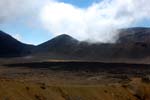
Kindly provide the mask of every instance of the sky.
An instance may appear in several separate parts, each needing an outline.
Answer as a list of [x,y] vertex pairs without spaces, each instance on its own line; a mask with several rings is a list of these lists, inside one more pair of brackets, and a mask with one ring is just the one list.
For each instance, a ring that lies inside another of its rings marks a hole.
[[77,39],[82,41],[87,40],[91,42],[114,42],[117,38],[118,34],[116,30],[121,28],[134,27],[150,27],[150,0],[0,0],[0,30],[1,30],[11,35],[15,38],[19,40],[24,43],[37,45],[46,41],[58,35],[67,34],[72,36]]

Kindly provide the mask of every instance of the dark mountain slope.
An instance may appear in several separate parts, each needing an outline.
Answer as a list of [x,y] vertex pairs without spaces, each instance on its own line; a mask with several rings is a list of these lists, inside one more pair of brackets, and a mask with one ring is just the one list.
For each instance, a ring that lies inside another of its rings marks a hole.
[[124,29],[120,30],[120,36],[116,44],[117,46],[115,47],[120,48],[115,52],[121,52],[116,54],[122,54],[127,55],[127,56],[136,58],[139,57],[145,57],[150,56],[150,28],[138,27],[134,27],[136,28],[132,28]]
[[49,52],[58,54],[62,54],[64,55],[86,59],[103,59],[112,58],[110,59],[117,58],[143,58],[149,56],[150,56],[150,28],[140,28],[136,27],[138,28],[131,28],[118,30],[120,31],[120,37],[117,42],[113,44],[107,43],[108,44],[99,43],[91,44],[87,42],[80,42],[70,36],[64,34],[56,37],[53,39],[42,44],[38,46],[37,45],[36,51],[41,52]]
[[130,58],[134,59],[139,58],[144,58],[150,56],[150,28],[135,27],[135,28],[122,29],[118,31],[120,32],[119,38],[116,43],[110,44],[112,43],[99,43],[93,44],[83,43],[81,42],[79,46],[78,44],[78,50],[76,50],[76,54],[78,54],[82,56],[80,57],[86,56],[86,58],[95,59],[103,59],[108,58],[112,59],[117,58]]
[[54,38],[53,39],[46,42],[37,46],[36,48],[36,52],[49,52],[62,53],[69,54],[74,51],[75,48],[77,48],[77,46],[79,43],[79,41],[75,39],[68,35],[64,34],[62,35],[60,35]]
[[120,32],[120,37],[117,42],[126,43],[132,43],[135,42],[133,43],[137,42],[146,43],[150,44],[150,28],[139,27],[135,27],[135,28],[121,29]]
[[[131,58],[135,59],[140,58],[144,58],[150,56],[150,28],[140,28],[136,27],[138,28],[133,28],[123,29],[119,30],[120,34],[119,36],[120,36],[116,43],[110,44],[112,43],[97,43],[93,44],[86,42],[79,41],[75,39],[68,35],[63,34],[63,35],[58,36],[48,41],[37,46],[36,47],[24,44],[16,40],[10,36],[4,33],[5,32],[0,32],[0,56],[23,56],[31,53],[32,50],[32,54],[36,55],[37,53],[42,55],[45,54],[49,57],[53,56],[55,56],[51,58],[58,57],[64,58],[67,56],[71,58],[89,59],[94,60],[106,59],[125,58]],[[47,54],[52,54],[51,56]]]
[[0,57],[10,57],[23,56],[28,54],[31,53],[31,48],[34,46],[30,45],[24,44],[15,39],[9,35],[1,31],[0,32]]

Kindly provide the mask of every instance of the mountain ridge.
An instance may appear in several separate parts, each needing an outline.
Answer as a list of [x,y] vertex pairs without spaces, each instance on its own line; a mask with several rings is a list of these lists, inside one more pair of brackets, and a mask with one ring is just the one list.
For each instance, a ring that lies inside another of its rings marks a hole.
[[25,44],[15,39],[10,35],[9,35],[6,33],[2,31],[0,31],[0,57],[12,57],[23,56],[28,55],[31,51],[29,50],[33,47],[35,46],[31,45]]
[[[20,46],[21,47],[15,46],[18,47],[17,51],[19,55],[27,55],[41,53],[51,53],[56,54],[59,56],[64,55],[72,57],[76,57],[86,59],[84,58],[92,59],[111,58],[134,58],[132,59],[139,58],[143,58],[149,56],[150,56],[150,52],[149,54],[150,48],[150,28],[142,28],[135,27],[137,28],[132,28],[124,29],[120,30],[120,33],[119,38],[116,43],[91,43],[91,44],[85,41],[79,41],[68,35],[64,34],[58,36],[54,38],[39,45],[35,46],[31,46],[24,44],[23,44],[20,42],[11,38],[16,44]],[[3,38],[0,38],[0,42],[2,39]],[[25,48],[26,50],[24,51],[23,49]],[[16,48],[12,48],[10,49],[14,49]],[[9,50],[8,46],[7,49]],[[2,37],[1,34],[0,37]],[[21,52],[19,51],[20,49],[21,51]],[[23,53],[26,52],[28,53]]]

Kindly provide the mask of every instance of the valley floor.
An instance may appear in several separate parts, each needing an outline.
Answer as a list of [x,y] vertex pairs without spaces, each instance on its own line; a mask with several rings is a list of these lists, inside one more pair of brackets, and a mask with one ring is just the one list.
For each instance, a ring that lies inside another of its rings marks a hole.
[[39,62],[17,63],[1,63],[0,70],[0,100],[150,100],[150,66],[148,65],[125,64],[104,63],[96,62],[82,62],[72,61],[68,62],[50,61],[48,62]]

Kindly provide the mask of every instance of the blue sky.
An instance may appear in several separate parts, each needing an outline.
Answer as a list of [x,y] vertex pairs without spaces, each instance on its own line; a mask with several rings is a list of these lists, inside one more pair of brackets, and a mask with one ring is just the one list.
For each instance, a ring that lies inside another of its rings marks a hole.
[[[91,40],[96,40],[105,41],[106,39],[106,42],[113,39],[110,37],[114,37],[114,34],[105,34],[104,29],[112,28],[112,26],[115,26],[116,28],[120,28],[120,26],[127,27],[148,27],[150,26],[150,22],[149,15],[144,15],[140,17],[135,17],[139,14],[140,15],[144,14],[142,13],[142,9],[136,8],[132,9],[133,13],[135,13],[135,16],[134,14],[130,16],[130,15],[123,16],[120,18],[114,19],[112,18],[115,18],[110,16],[114,16],[112,12],[119,13],[126,12],[126,9],[125,11],[121,11],[119,7],[122,6],[123,9],[122,3],[120,3],[121,0],[116,0],[112,1],[110,0],[112,3],[106,2],[102,5],[97,5],[103,0],[57,0],[59,1],[55,4],[56,3],[51,3],[55,5],[55,6],[54,7],[50,7],[50,3],[48,6],[48,4],[44,7],[47,9],[41,8],[44,10],[38,10],[34,12],[35,14],[30,13],[29,15],[25,15],[19,16],[18,12],[24,12],[19,10],[18,9],[18,0],[16,0],[16,5],[8,10],[8,14],[10,11],[10,14],[4,16],[9,16],[9,17],[4,19],[0,15],[0,21],[2,21],[0,24],[0,29],[5,32],[15,37],[21,41],[25,43],[31,44],[35,44],[36,45],[44,42],[52,38],[57,35],[61,34],[67,34],[75,37],[76,38],[83,40],[85,39],[89,39],[89,37],[92,37]],[[40,22],[38,18],[29,18],[33,16],[39,16],[37,15],[41,12],[39,11],[43,11],[41,20],[44,22]],[[149,12],[149,5],[145,5],[144,9],[148,9],[148,11],[143,10],[145,13]],[[123,4],[127,6],[132,7],[132,5],[125,1],[124,0]],[[8,18],[14,15],[18,16],[13,19],[14,18]],[[102,12],[100,11],[104,11],[106,10],[102,15],[98,13]],[[82,17],[82,15],[87,15],[87,17]],[[92,5],[93,3],[98,4],[93,6]],[[64,9],[64,11],[62,11],[59,7]],[[58,10],[54,8],[57,6],[58,8]],[[107,18],[103,18],[104,14]],[[2,0],[1,2],[6,1],[8,0]],[[120,20],[125,18],[125,21]],[[113,5],[113,3],[117,3],[116,5]],[[138,9],[136,13],[134,10]],[[28,7],[27,5],[23,5],[23,6]],[[50,17],[49,18],[48,20],[46,16]],[[142,2],[136,2],[140,4]],[[87,9],[91,7],[91,10]],[[60,4],[62,2],[65,4]],[[133,1],[131,0],[126,0],[129,1]],[[14,11],[12,10],[10,9],[14,9]],[[89,11],[93,11],[92,13]],[[102,29],[98,28],[101,27]],[[91,13],[91,15],[88,14]],[[139,13],[138,10],[140,11]],[[57,19],[56,21],[54,20]],[[131,21],[129,20],[132,19]],[[81,21],[84,20],[83,22]],[[111,24],[114,23],[116,24]]]
[[93,3],[96,3],[102,1],[100,0],[58,0],[61,2],[69,3],[82,8],[85,8],[89,6]]
[[[11,35],[11,36],[20,35],[19,40],[24,43],[30,44],[34,44],[36,45],[46,41],[52,38],[52,37],[51,33],[47,31],[42,29],[43,28],[35,27],[34,28],[26,24],[20,20],[17,21],[16,19],[14,22],[8,22],[5,24],[0,24],[1,30]],[[17,36],[16,38],[18,39]]]

